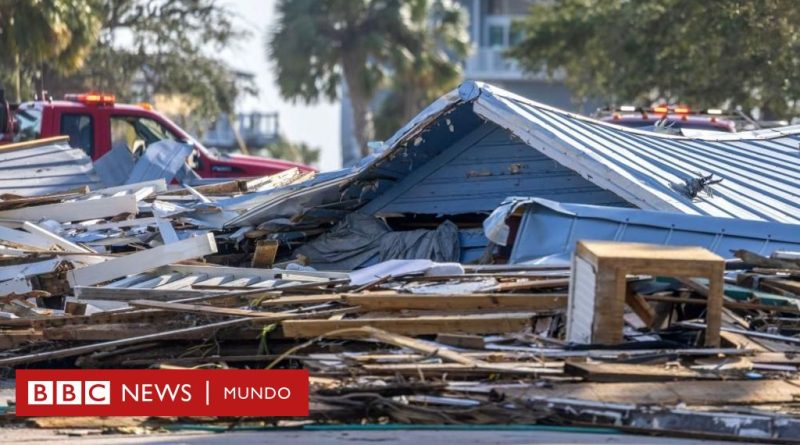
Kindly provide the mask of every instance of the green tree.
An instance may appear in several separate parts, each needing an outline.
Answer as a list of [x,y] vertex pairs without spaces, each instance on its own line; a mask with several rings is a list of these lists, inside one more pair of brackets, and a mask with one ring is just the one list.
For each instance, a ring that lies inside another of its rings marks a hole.
[[21,100],[22,83],[31,86],[36,75],[41,75],[40,68],[43,63],[47,63],[55,72],[67,74],[81,67],[87,54],[95,42],[102,25],[92,0],[0,0],[0,53],[2,61],[0,65],[0,77],[13,84],[13,100]]
[[403,51],[398,51],[392,65],[394,69],[389,84],[389,95],[383,100],[375,119],[376,136],[381,140],[390,136],[423,108],[439,97],[456,87],[464,79],[460,63],[469,55],[470,45],[466,17],[462,8],[452,0],[425,0],[412,3],[412,13],[410,17],[414,27],[420,31],[420,52],[413,54]]
[[[164,0],[155,2],[146,0],[106,0],[99,3],[103,26],[98,45],[92,51],[84,69],[66,83],[73,90],[71,83],[93,88],[118,92],[124,100],[138,100],[151,98],[158,94],[184,95],[197,105],[193,115],[205,118],[216,117],[220,111],[231,112],[240,89],[252,90],[252,84],[237,84],[233,72],[214,54],[245,35],[233,29],[232,12],[215,0]],[[127,41],[121,42],[127,36]]]
[[680,101],[699,106],[737,105],[760,108],[769,117],[785,115],[795,109],[794,105],[800,94],[800,11],[793,0],[636,0],[560,0],[537,4],[521,25],[527,37],[508,54],[519,60],[524,68],[533,72],[544,70],[563,73],[568,87],[580,97],[594,97],[612,101],[655,100]]
[[267,37],[268,56],[275,61],[277,82],[282,95],[289,99],[313,103],[321,99],[336,100],[340,90],[340,81],[344,81],[352,106],[356,137],[363,155],[369,154],[367,143],[375,136],[369,104],[379,87],[397,70],[404,69],[397,62],[404,59],[412,60],[428,50],[427,44],[431,41],[430,26],[421,26],[420,17],[428,17],[432,3],[448,4],[452,2],[436,2],[424,0],[278,0],[278,27]]

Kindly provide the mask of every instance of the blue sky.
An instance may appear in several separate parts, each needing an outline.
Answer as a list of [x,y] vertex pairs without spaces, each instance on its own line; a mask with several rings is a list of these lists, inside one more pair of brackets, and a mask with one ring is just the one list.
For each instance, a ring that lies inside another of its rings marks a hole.
[[321,149],[320,169],[324,171],[337,169],[341,167],[340,144],[340,104],[323,102],[315,105],[293,104],[282,99],[275,84],[271,63],[267,58],[264,46],[265,36],[275,25],[275,0],[225,0],[223,3],[236,14],[235,22],[237,26],[252,33],[248,38],[222,54],[225,61],[238,70],[247,71],[256,75],[256,82],[260,92],[258,98],[245,98],[239,105],[240,111],[279,111],[282,133],[290,140],[304,142]]

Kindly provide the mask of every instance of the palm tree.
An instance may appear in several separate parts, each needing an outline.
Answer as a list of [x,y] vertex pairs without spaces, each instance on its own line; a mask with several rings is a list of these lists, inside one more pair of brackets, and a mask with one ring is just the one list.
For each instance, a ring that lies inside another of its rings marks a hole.
[[343,79],[351,102],[356,136],[362,155],[368,155],[367,143],[373,138],[372,121],[368,103],[385,80],[431,50],[430,43],[436,39],[432,34],[434,28],[427,25],[426,20],[437,4],[451,12],[460,11],[454,1],[444,0],[280,0],[277,7],[278,25],[267,41],[269,57],[275,61],[277,81],[282,97],[313,103],[323,98],[333,100],[338,98],[340,83]]
[[471,48],[467,28],[466,17],[461,8],[452,0],[422,0],[414,2],[412,19],[422,38],[421,45],[422,49],[417,55],[399,51],[393,63],[394,68],[388,95],[383,101],[375,120],[376,135],[380,138],[388,137],[423,108],[437,98],[456,87],[463,79],[461,62],[467,57]]
[[80,67],[84,59],[95,42],[101,27],[95,2],[88,0],[58,0],[42,1],[20,0],[5,0],[0,8],[0,54],[8,57],[8,64],[1,74],[10,75],[13,79],[15,99],[20,100],[22,71],[31,72],[40,69],[45,64],[60,72],[67,73]]

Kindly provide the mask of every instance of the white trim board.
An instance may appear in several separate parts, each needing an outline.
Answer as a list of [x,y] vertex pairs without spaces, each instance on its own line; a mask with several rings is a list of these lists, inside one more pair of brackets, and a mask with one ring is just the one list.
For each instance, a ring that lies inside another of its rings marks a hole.
[[172,263],[190,259],[198,258],[218,252],[213,234],[208,233],[203,236],[199,236],[123,256],[101,263],[74,270],[68,271],[68,280],[71,286],[87,286],[142,272]]
[[110,217],[123,213],[137,214],[137,198],[131,194],[123,196],[104,198],[27,207],[10,210],[0,211],[0,219],[8,219],[34,221],[40,221],[46,219],[51,219],[60,222],[78,221]]

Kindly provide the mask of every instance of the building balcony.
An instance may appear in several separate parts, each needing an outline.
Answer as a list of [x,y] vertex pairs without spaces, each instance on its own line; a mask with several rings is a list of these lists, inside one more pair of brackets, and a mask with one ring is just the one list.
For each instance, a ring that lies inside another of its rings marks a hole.
[[[505,57],[504,52],[509,48],[503,47],[481,47],[473,49],[472,55],[466,60],[464,73],[466,78],[483,81],[502,80],[526,80],[545,81],[550,80],[545,72],[533,73],[525,72],[515,60]],[[560,78],[557,74],[556,79]]]

